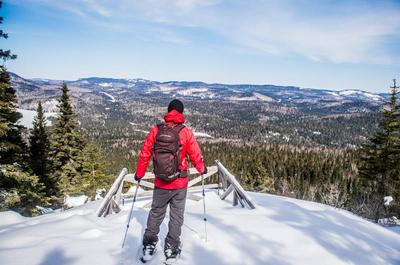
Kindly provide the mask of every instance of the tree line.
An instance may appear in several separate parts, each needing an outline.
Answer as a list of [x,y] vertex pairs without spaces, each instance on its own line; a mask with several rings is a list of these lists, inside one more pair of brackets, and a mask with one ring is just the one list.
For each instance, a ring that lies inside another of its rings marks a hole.
[[61,88],[61,94],[58,104],[59,111],[53,125],[49,128],[40,100],[37,107],[37,113],[33,122],[33,129],[29,132],[28,143],[24,141],[23,136],[25,128],[18,124],[21,115],[17,110],[17,98],[11,85],[9,75],[5,67],[0,66],[0,86],[1,90],[0,99],[1,112],[0,129],[1,140],[0,157],[0,210],[9,209],[15,210],[25,215],[35,215],[39,213],[36,206],[47,207],[60,207],[63,203],[64,196],[68,194],[85,194],[94,199],[97,187],[108,187],[112,181],[111,175],[106,174],[107,163],[101,150],[94,142],[86,140],[79,126],[77,116],[72,107],[68,93],[68,87],[64,84]]
[[[18,101],[15,90],[11,85],[10,75],[5,66],[5,61],[16,59],[16,55],[9,50],[0,49],[0,59],[4,60],[0,68],[0,210],[14,210],[28,216],[40,214],[37,206],[46,207],[61,207],[65,194],[79,193],[94,197],[97,187],[107,187],[112,180],[105,172],[107,164],[99,147],[92,142],[87,141],[83,135],[79,126],[76,114],[72,107],[68,93],[68,87],[64,84],[61,89],[61,95],[58,101],[59,110],[53,126],[48,127],[40,100],[37,107],[37,113],[33,122],[33,129],[27,133],[25,128],[18,123],[22,115],[17,111]],[[8,35],[1,30],[0,38],[8,38]],[[28,139],[23,139],[26,134]],[[0,18],[1,24],[4,18]]]
[[[378,113],[379,125],[377,130],[360,149],[349,149],[326,147],[313,147],[293,145],[249,143],[243,142],[239,143],[223,142],[202,145],[207,164],[212,164],[217,158],[236,176],[247,191],[264,192],[324,203],[335,207],[347,209],[357,214],[376,221],[380,218],[385,217],[400,216],[400,108],[398,96],[398,88],[394,80],[390,97]],[[384,198],[390,196],[394,199],[390,204],[384,204]],[[217,182],[215,178],[210,182]]]
[[[322,137],[317,135],[314,146],[308,139],[310,131],[318,130],[322,119],[306,119],[300,123],[285,120],[285,124],[277,129],[277,122],[272,119],[261,122],[258,116],[262,110],[258,105],[249,112],[249,108],[242,105],[234,108],[230,106],[216,106],[215,112],[223,111],[223,120],[218,117],[205,123],[202,108],[210,108],[209,104],[205,106],[200,102],[188,102],[188,109],[192,110],[191,119],[192,124],[207,131],[215,129],[215,138],[224,138],[226,134],[235,136],[233,141],[222,141],[202,142],[201,146],[205,160],[209,166],[217,159],[236,175],[247,191],[265,192],[319,202],[349,210],[357,214],[376,220],[382,216],[400,215],[400,110],[397,85],[394,81],[390,97],[378,113],[372,115],[380,122],[377,130],[363,132],[371,136],[365,145],[357,149],[347,149],[335,142],[347,136],[356,135],[342,130],[362,126],[371,121],[368,117],[334,118],[323,125],[327,127],[323,131],[331,133]],[[25,128],[17,123],[22,116],[17,110],[18,101],[15,91],[10,82],[10,76],[3,64],[0,68],[0,210],[13,209],[25,215],[39,215],[37,206],[60,207],[65,195],[78,193],[94,197],[97,188],[110,186],[114,178],[109,174],[124,167],[134,171],[144,133],[126,129],[128,116],[116,117],[110,116],[102,128],[89,117],[83,120],[84,126],[80,125],[68,94],[69,90],[66,84],[61,85],[58,103],[58,113],[52,125],[48,126],[44,111],[39,100],[32,130],[27,133]],[[283,136],[287,130],[294,131],[286,144],[271,138],[265,139],[266,132],[279,131]],[[3,62],[17,58],[11,51],[0,49],[0,57]],[[383,205],[384,196],[392,196],[395,200],[389,205]],[[138,115],[140,122],[147,126],[154,121]],[[8,38],[7,34],[0,30],[0,38]],[[102,153],[102,149],[107,150],[107,161]],[[285,118],[276,112],[276,119]],[[292,119],[303,118],[299,115]]]

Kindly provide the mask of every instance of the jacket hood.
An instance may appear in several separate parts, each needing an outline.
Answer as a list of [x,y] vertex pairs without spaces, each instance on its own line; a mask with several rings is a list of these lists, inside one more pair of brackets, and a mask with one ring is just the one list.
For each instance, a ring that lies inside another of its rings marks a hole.
[[168,112],[164,117],[165,122],[168,123],[172,123],[170,122],[177,124],[184,123],[185,121],[185,116],[177,111],[175,110],[171,110],[173,111]]

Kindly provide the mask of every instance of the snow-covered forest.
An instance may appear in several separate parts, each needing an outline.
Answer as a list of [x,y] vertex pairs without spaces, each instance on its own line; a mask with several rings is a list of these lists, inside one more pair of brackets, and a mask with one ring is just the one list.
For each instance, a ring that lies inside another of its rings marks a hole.
[[[73,81],[42,79],[25,79],[7,70],[7,63],[18,58],[12,51],[0,49],[0,133],[0,264],[20,265],[79,264],[140,264],[138,258],[151,200],[152,183],[138,190],[142,195],[135,204],[132,196],[135,185],[125,183],[119,190],[125,194],[121,204],[110,206],[115,214],[98,218],[97,211],[122,168],[127,168],[133,180],[141,147],[148,131],[163,118],[170,97],[181,98],[185,103],[186,124],[198,140],[205,164],[210,168],[218,159],[229,169],[256,204],[255,209],[237,206],[237,197],[230,196],[221,200],[219,188],[207,186],[203,198],[198,190],[188,196],[182,235],[183,253],[177,264],[348,264],[400,264],[400,109],[399,88],[395,78],[386,93],[377,94],[354,89],[337,91],[268,85],[230,85],[172,81],[162,82],[140,79],[84,78]],[[221,178],[217,173],[206,180],[205,185],[220,184]],[[157,245],[158,251],[152,265],[162,261],[162,245]],[[131,225],[124,249],[121,244],[127,223]],[[168,214],[161,227],[161,237],[166,237]],[[0,38],[7,39],[9,35],[1,29]],[[151,162],[147,170],[152,171]]]

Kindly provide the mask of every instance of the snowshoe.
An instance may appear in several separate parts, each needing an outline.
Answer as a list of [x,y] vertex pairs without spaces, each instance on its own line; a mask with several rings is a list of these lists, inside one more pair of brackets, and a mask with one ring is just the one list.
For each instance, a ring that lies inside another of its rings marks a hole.
[[165,265],[169,265],[173,264],[177,261],[180,256],[181,252],[181,246],[180,246],[176,248],[169,246],[171,245],[166,245],[165,250],[164,248],[165,259],[164,263]]
[[150,261],[154,256],[154,255],[156,252],[156,248],[157,242],[155,242],[155,243],[143,245],[142,254],[142,255],[140,259],[142,263],[146,263]]

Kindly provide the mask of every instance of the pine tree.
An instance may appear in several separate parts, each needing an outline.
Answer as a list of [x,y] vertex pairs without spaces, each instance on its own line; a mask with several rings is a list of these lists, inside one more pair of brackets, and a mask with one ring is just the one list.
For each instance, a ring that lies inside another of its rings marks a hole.
[[81,171],[82,173],[82,165],[81,161],[77,161],[82,157],[79,156],[74,159],[70,159],[67,164],[64,165],[61,169],[61,174],[59,180],[58,187],[60,194],[64,196],[68,194],[80,193],[81,191],[82,177]]
[[[375,212],[375,219],[378,219],[382,215],[383,196],[391,195],[390,192],[396,192],[395,187],[399,187],[399,178],[400,172],[399,168],[400,154],[400,124],[399,113],[400,107],[398,101],[398,93],[396,84],[396,80],[394,80],[394,86],[392,87],[391,95],[381,112],[382,117],[377,133],[371,138],[369,142],[364,148],[362,158],[364,163],[360,170],[360,176],[367,187],[367,191],[378,206]],[[400,198],[396,200],[398,204]]]
[[0,164],[0,188],[1,192],[0,201],[0,211],[10,209],[27,216],[34,216],[39,214],[36,206],[48,205],[48,197],[45,196],[44,189],[44,185],[40,182],[39,177],[30,174],[22,169],[17,163],[13,164]]
[[17,98],[15,90],[11,85],[9,73],[7,71],[4,66],[0,66],[0,164],[10,164],[16,162],[22,163],[24,159],[24,155],[26,150],[26,146],[21,136],[22,126],[17,124],[18,120],[23,116],[17,111]]
[[[10,76],[5,67],[4,64],[7,60],[11,60],[16,59],[16,55],[12,54],[10,50],[6,50],[0,49],[0,59],[3,60],[3,65],[0,66],[0,164],[8,164],[16,162],[22,162],[26,146],[21,137],[21,126],[17,125],[17,121],[23,116],[17,111],[17,103],[18,103],[15,89],[11,85]],[[0,38],[8,39],[8,34],[1,30],[0,31]],[[3,17],[0,17],[0,25],[3,21]],[[0,0],[0,8],[2,7],[2,3]]]
[[94,143],[92,142],[87,144],[83,150],[82,155],[82,171],[81,182],[79,186],[82,192],[89,196],[93,199],[96,193],[96,189],[101,188],[105,188],[109,186],[113,180],[112,176],[106,174],[106,171],[109,165],[109,164],[105,159],[99,147]]
[[253,190],[257,192],[270,192],[274,191],[273,180],[268,175],[267,177],[267,172],[261,160],[257,155],[252,162],[252,168],[251,173]]
[[54,180],[50,178],[49,173],[50,168],[49,155],[49,151],[50,145],[46,118],[45,118],[41,102],[39,101],[37,109],[37,114],[33,122],[33,128],[30,135],[29,140],[29,147],[30,167],[35,175],[39,177],[41,182],[45,185],[47,195],[54,195],[55,191],[55,186],[56,184]]
[[[25,215],[33,215],[37,214],[36,205],[42,205],[48,202],[43,193],[43,185],[37,176],[33,175],[28,171],[27,162],[26,145],[21,136],[22,126],[18,125],[18,121],[21,117],[21,114],[17,112],[17,104],[18,102],[15,89],[11,85],[10,76],[4,65],[7,60],[15,59],[17,55],[11,54],[10,50],[6,50],[0,49],[0,57],[3,61],[3,64],[0,68],[0,210],[9,209],[15,210]],[[0,30],[0,38],[8,38],[7,34]],[[0,17],[0,25],[4,19]]]
[[[10,50],[6,50],[0,49],[0,59],[4,60],[3,61],[3,65],[8,60],[13,60],[17,58],[17,55],[13,54],[12,53]],[[8,38],[8,34],[6,33],[1,29],[0,30],[0,39],[2,38],[6,39]],[[4,23],[3,22],[3,17],[0,17],[0,24]],[[2,1],[0,1],[0,8],[2,8]]]
[[78,161],[81,151],[85,147],[85,142],[78,125],[77,116],[72,107],[68,93],[69,90],[66,84],[64,83],[61,89],[62,93],[58,103],[59,112],[54,124],[50,141],[51,141],[51,146],[50,157],[52,161],[52,176],[59,184],[58,191],[58,195],[66,194],[72,192],[70,185],[74,184],[77,172],[79,172],[79,165]]

